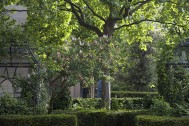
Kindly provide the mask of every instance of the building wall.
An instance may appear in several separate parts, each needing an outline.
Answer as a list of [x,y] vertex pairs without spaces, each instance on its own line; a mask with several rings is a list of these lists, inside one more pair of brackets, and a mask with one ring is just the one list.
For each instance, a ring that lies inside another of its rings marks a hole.
[[80,88],[81,90],[80,84],[76,84],[75,86],[70,87],[70,94],[72,98],[80,98],[81,96]]
[[[16,20],[16,24],[24,24],[26,22],[27,18],[27,12],[26,11],[22,11],[18,12],[15,11],[14,13],[9,12],[7,13],[12,19]],[[11,5],[4,8],[7,8],[5,9],[12,10],[25,10],[28,8],[18,5],[14,6],[16,5]]]
[[[14,74],[15,70],[16,69],[12,67],[0,67],[0,96],[4,95],[6,93],[12,94],[17,97],[19,96],[20,89],[19,89],[15,91],[14,91],[12,86],[12,82],[11,82],[15,76]],[[16,71],[17,75],[24,76],[22,77],[27,77],[28,75],[28,68],[16,68],[17,69]]]
[[[13,57],[9,56],[7,56],[1,59],[1,63],[4,63],[4,67],[3,68],[3,64],[1,64],[0,71],[0,96],[4,95],[5,92],[13,94],[14,91],[12,85],[12,80],[15,76],[14,74],[16,70],[16,75],[20,75],[21,76],[26,77],[28,76],[28,72],[29,68],[15,67],[5,67],[6,65],[6,63],[20,63],[27,62],[28,60],[19,55],[17,55]],[[22,11],[18,12],[14,11],[16,12],[7,12],[6,14],[10,16],[12,19],[16,20],[16,25],[20,25],[25,23],[27,19],[27,13],[26,11]],[[12,5],[4,7],[8,10],[26,10],[27,8],[22,6],[16,5]],[[19,93],[16,92],[20,92],[20,89],[18,89],[15,93],[14,95],[17,96],[19,96]]]

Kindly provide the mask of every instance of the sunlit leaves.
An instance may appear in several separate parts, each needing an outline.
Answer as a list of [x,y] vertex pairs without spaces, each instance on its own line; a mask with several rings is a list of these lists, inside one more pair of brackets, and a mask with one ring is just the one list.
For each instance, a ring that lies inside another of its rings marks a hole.
[[64,65],[62,61],[60,63],[57,52],[58,53],[62,53],[63,49],[63,47],[67,46],[65,40],[68,40],[72,31],[72,30],[75,26],[75,24],[71,23],[72,15],[71,13],[60,11],[58,8],[59,4],[60,5],[64,3],[62,1],[52,0],[36,1],[38,0],[29,1],[21,0],[19,4],[23,4],[22,5],[27,7],[28,11],[28,15],[27,22],[25,25],[25,31],[27,34],[27,36],[30,41],[30,45],[36,49],[36,54],[37,54],[39,59],[38,59],[44,66],[45,67],[52,70],[59,70],[64,69],[63,65]]

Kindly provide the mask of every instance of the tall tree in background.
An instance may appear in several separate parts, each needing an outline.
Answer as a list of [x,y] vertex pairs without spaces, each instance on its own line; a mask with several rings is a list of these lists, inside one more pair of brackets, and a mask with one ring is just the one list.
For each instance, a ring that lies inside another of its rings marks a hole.
[[128,75],[126,78],[128,86],[129,85],[135,90],[140,91],[144,91],[149,89],[151,84],[155,85],[157,80],[155,72],[155,58],[153,52],[154,54],[153,46],[152,48],[152,43],[147,43],[147,50],[141,50],[140,46],[139,48],[139,43],[133,43],[129,48],[129,53],[130,53],[128,57],[129,65],[127,69],[126,70],[128,71]]

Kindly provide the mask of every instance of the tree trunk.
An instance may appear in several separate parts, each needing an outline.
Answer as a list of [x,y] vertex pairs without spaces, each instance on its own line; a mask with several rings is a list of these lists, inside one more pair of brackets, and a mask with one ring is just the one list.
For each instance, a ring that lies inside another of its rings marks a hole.
[[112,36],[114,31],[114,27],[116,22],[113,18],[109,17],[109,19],[108,17],[104,25],[104,27],[103,34],[109,37],[111,37]]
[[[106,108],[107,109],[111,109],[111,88],[110,81],[103,77],[102,82],[102,97],[101,95],[102,101],[102,106]],[[104,27],[103,34],[109,38],[112,37],[114,30],[115,23],[116,23],[114,19],[110,17],[106,20]],[[109,77],[107,76],[111,76],[110,75],[109,69],[105,67],[103,73],[104,71],[104,76]],[[105,57],[109,60],[110,59],[109,54],[109,45],[110,41],[108,39],[107,43],[108,45],[105,51],[107,51],[108,55],[108,57]],[[110,61],[105,61],[108,62]]]
[[106,97],[105,99],[106,95],[106,86],[105,82],[106,82],[104,78],[102,80],[102,86],[101,99],[102,100],[101,107],[105,107],[106,103],[106,99],[105,101]]
[[52,96],[50,98],[48,110],[48,114],[51,114],[53,110],[53,105],[54,97],[52,93]]

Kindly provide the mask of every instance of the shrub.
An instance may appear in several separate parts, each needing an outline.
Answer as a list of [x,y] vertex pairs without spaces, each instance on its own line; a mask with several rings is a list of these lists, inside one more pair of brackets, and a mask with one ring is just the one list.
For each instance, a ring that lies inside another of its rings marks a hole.
[[157,97],[158,95],[158,93],[156,92],[137,92],[123,91],[112,91],[111,94],[111,96],[117,98],[132,97],[139,97],[143,98],[148,97]]
[[9,94],[5,94],[4,96],[0,98],[0,115],[4,115],[15,114],[24,115],[22,114],[31,115],[42,114],[46,114],[47,112],[46,108],[42,106],[30,107],[28,107],[28,105],[25,101],[21,99],[15,98],[11,95]]
[[76,126],[77,122],[77,121],[76,117],[72,115],[73,116],[69,115],[64,115],[60,114],[62,115],[46,115],[30,116],[17,116],[19,115],[15,116],[11,115],[13,116],[8,115],[10,116],[0,116],[0,125],[3,126],[51,126],[49,125],[58,126]]
[[101,99],[99,98],[75,98],[77,99],[73,99],[72,103],[73,105],[72,106],[74,110],[87,109],[100,109],[101,107]]
[[182,117],[178,118],[172,117],[159,116],[145,115],[138,115],[136,118],[137,126],[189,126],[189,117]]
[[172,108],[174,108],[173,112],[173,116],[179,116],[186,115],[189,113],[188,111],[189,107],[187,106],[189,102],[188,100],[189,82],[189,70],[182,66],[174,66],[170,65],[174,62],[177,63],[173,58],[174,57],[170,58],[172,57],[166,59],[166,55],[163,60],[158,62],[157,73],[158,71],[158,89],[159,93],[165,100],[165,101],[169,103]]
[[188,107],[186,106],[182,106],[189,103],[188,99],[189,85],[189,72],[187,68],[186,70],[186,67],[182,65],[182,60],[179,58],[183,58],[183,51],[187,51],[182,49],[185,49],[183,48],[181,49],[177,48],[176,51],[178,53],[173,53],[175,49],[173,47],[175,46],[171,46],[165,45],[167,46],[164,46],[161,54],[157,63],[157,68],[158,82],[158,86],[157,86],[159,94],[172,106],[170,107],[177,108],[173,111],[175,111],[175,116],[181,115],[184,114],[184,116],[187,112],[184,111],[188,109]]
[[165,99],[168,102],[173,106],[175,103],[179,104],[183,104],[184,102],[188,102],[187,99],[188,99],[189,83],[189,74],[188,70],[187,70],[183,67],[169,67],[169,69],[166,69],[164,73],[163,72],[164,77],[164,81],[162,83],[162,79],[160,83],[159,82],[159,87],[161,91],[159,91],[160,93]]
[[15,90],[16,90],[20,88],[22,89],[20,93],[21,96],[19,97],[23,100],[26,101],[27,105],[30,107],[34,107],[37,101],[37,92],[36,92],[37,90],[36,89],[38,82],[37,82],[39,77],[35,75],[32,74],[31,77],[26,78],[26,77],[17,76],[13,82],[14,91]]
[[77,111],[78,125],[79,126],[135,126],[135,119],[136,115],[143,114],[147,113],[147,111],[79,111],[78,113]]
[[175,102],[174,107],[172,114],[173,116],[177,117],[189,115],[189,113],[188,104],[184,104],[180,105],[176,103]]
[[[149,99],[145,98],[146,99],[142,98],[112,98],[111,101],[111,108],[112,110],[125,109],[147,109],[151,106],[152,102],[150,98]],[[79,98],[77,99],[73,99],[73,104],[71,109],[75,110],[88,109],[101,109],[101,99],[97,98],[85,98],[83,99]]]
[[53,102],[53,109],[63,109],[64,110],[69,108],[71,104],[71,99],[70,92],[68,87],[64,87],[64,89],[63,89],[59,92],[57,92],[57,96],[55,98]]
[[4,96],[0,98],[0,115],[5,114],[23,114],[27,113],[27,107],[25,102],[20,100],[16,98],[15,98],[9,94],[5,94]]
[[154,114],[162,116],[163,115],[171,115],[172,111],[173,111],[173,109],[168,102],[164,101],[164,99],[154,99],[153,102],[153,106],[152,104],[151,109]]
[[143,104],[143,99],[141,98],[112,98],[111,105],[112,108],[110,108],[114,110],[119,109],[144,109],[145,107]]

